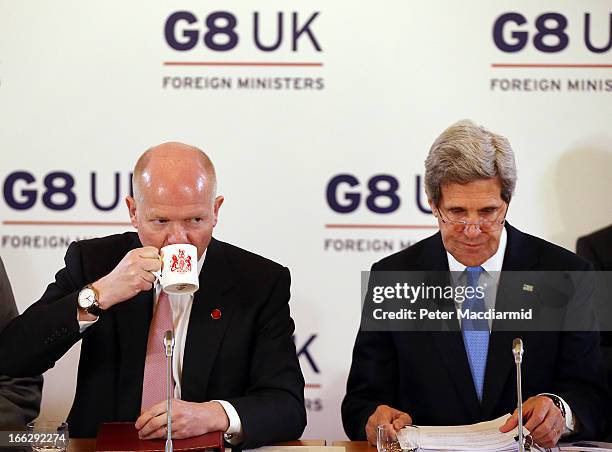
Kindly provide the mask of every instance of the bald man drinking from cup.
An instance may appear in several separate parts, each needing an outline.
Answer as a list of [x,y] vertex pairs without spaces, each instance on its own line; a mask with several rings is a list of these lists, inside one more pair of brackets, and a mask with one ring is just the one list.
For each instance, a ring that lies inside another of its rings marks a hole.
[[[186,438],[221,429],[233,446],[250,447],[299,438],[305,428],[306,418],[303,400],[304,382],[292,340],[294,324],[289,311],[290,271],[281,265],[212,237],[224,198],[216,194],[216,172],[206,153],[192,146],[171,141],[147,150],[138,160],[133,175],[134,196],[126,198],[131,224],[138,230],[70,244],[63,267],[40,299],[8,326],[0,338],[0,372],[13,376],[37,375],[48,369],[78,341],[82,340],[76,395],[68,420],[72,437],[95,437],[101,422],[133,420],[141,438],[160,438],[166,435],[165,377],[160,379],[160,369],[166,372],[161,350],[165,329],[174,329],[175,341],[173,369],[173,438]],[[188,261],[190,270],[198,273],[199,290],[175,293],[163,290],[161,270],[160,249],[175,249],[176,264],[187,269],[187,256],[173,245],[191,245],[197,255]]]

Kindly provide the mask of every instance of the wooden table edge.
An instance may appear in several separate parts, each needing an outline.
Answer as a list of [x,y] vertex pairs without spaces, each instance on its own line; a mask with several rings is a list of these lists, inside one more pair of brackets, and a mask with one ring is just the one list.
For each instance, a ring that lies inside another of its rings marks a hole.
[[[96,439],[92,438],[70,438],[67,452],[94,452]],[[278,443],[273,445],[280,446],[302,446],[317,447],[326,446],[326,440],[296,440],[294,441],[287,441]]]

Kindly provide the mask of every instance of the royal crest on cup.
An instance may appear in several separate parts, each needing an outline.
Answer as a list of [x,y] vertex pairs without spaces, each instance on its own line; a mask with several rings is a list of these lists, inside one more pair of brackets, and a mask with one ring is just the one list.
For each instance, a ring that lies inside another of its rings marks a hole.
[[188,294],[193,293],[198,290],[199,286],[197,253],[197,249],[194,245],[188,244],[173,244],[163,247],[160,251],[160,255],[162,262],[161,270],[154,273],[158,278],[163,290],[169,294]]

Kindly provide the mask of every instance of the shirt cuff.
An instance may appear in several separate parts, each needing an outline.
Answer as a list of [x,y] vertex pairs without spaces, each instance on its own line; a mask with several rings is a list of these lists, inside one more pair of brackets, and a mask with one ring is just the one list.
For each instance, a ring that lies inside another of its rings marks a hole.
[[565,426],[564,430],[561,435],[563,437],[577,432],[578,430],[577,426],[576,419],[573,415],[571,408],[563,398],[555,394],[549,393],[543,393],[539,395],[552,395],[558,398],[561,402],[564,408],[565,414]]
[[567,403],[563,398],[558,396],[562,403],[564,407],[565,411],[565,430],[562,435],[566,435],[571,433],[575,433],[577,430],[576,420],[569,405]]
[[78,320],[79,316],[79,312],[77,308],[77,320],[79,324],[79,331],[81,335],[89,326],[90,326],[98,321],[99,317],[96,317],[96,319],[91,321],[82,321]]
[[221,404],[227,415],[229,420],[229,426],[224,435],[225,440],[232,445],[236,445],[242,442],[243,431],[240,418],[236,410],[231,403],[221,400],[211,400]]

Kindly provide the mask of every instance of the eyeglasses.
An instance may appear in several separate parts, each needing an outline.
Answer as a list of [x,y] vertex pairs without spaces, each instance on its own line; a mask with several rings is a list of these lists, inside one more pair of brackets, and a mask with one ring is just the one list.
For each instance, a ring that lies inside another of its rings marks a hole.
[[[441,208],[437,208],[441,221],[446,225],[453,228],[454,231],[459,232],[465,232],[469,226],[473,226],[481,232],[490,232],[500,230],[503,226],[505,222],[505,217],[507,213],[507,209],[508,205],[506,203],[505,208],[496,209],[480,214],[481,216],[477,222],[470,222],[460,217],[465,216],[465,213],[458,213],[446,212],[446,219],[442,214]],[[503,213],[498,215],[499,209],[503,209]]]

